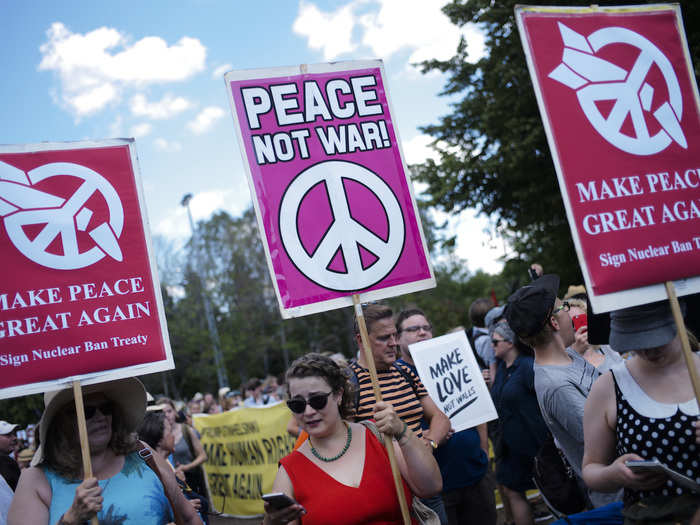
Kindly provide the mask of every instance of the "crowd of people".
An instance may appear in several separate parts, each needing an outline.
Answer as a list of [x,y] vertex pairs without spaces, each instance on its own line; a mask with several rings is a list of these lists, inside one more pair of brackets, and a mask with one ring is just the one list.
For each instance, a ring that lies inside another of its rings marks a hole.
[[[553,447],[580,497],[582,506],[560,523],[700,523],[700,459],[700,413],[669,304],[665,301],[611,312],[609,342],[599,344],[589,341],[588,305],[583,287],[571,287],[561,299],[559,277],[538,272],[500,306],[485,298],[474,301],[469,312],[472,325],[467,334],[498,414],[499,419],[457,432],[424,387],[411,354],[411,345],[437,336],[425,312],[415,306],[397,313],[376,302],[363,307],[370,352],[362,351],[361,329],[356,323],[357,354],[348,360],[342,355],[307,354],[295,360],[282,378],[250,379],[240,390],[222,389],[216,395],[198,393],[185,404],[160,397],[147,406],[145,389],[136,378],[85,386],[83,394],[93,473],[86,478],[81,461],[72,390],[45,393],[45,409],[38,426],[21,431],[16,425],[0,420],[0,524],[81,524],[97,515],[101,523],[208,523],[209,505],[203,467],[208,458],[190,419],[192,414],[213,414],[245,407],[265,407],[286,401],[292,415],[288,429],[298,440],[293,452],[281,460],[272,490],[289,496],[287,502],[265,501],[264,524],[400,524],[403,519],[389,457],[395,456],[399,478],[414,523],[497,525],[496,494],[500,494],[506,523],[533,525],[537,517],[526,494],[539,487],[555,518],[564,513],[536,482],[535,466],[545,461],[544,449]],[[368,356],[373,360],[382,401],[376,400]],[[697,340],[689,333],[693,348],[692,366],[700,371]],[[668,474],[653,461],[679,475]]]

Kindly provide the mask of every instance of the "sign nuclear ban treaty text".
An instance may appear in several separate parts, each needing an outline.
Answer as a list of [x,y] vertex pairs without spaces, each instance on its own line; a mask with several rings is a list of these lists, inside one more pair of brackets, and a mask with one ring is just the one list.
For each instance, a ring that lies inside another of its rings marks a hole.
[[598,312],[665,299],[664,281],[675,281],[679,295],[700,291],[700,103],[678,5],[650,5],[630,7],[517,7],[516,16],[575,243],[593,307]]
[[425,289],[435,285],[415,202],[400,148],[395,122],[392,117],[381,61],[310,65],[260,70],[232,71],[224,76],[267,258],[283,317],[299,316],[352,304],[351,295],[361,292],[363,300],[372,300]]
[[173,368],[157,276],[151,254],[133,142],[125,139],[95,142],[0,146],[0,249],[3,255],[3,271],[0,275],[0,398],[48,390],[69,379],[78,378],[87,383]]

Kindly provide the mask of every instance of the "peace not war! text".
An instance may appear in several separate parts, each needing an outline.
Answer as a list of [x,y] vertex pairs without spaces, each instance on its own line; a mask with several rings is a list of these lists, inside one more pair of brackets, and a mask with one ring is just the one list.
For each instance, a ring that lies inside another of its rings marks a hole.
[[[282,128],[295,127],[287,131],[278,131],[274,133],[253,133],[251,139],[256,161],[260,165],[291,161],[295,158],[310,158],[309,140],[313,140],[328,156],[392,147],[386,121],[378,117],[386,113],[379,99],[377,79],[374,75],[359,75],[347,79],[339,78],[329,79],[323,86],[317,79],[305,80],[300,88],[296,82],[281,83],[268,86],[247,86],[240,89],[241,96],[249,129],[253,131],[264,127],[260,119],[267,115],[273,116],[276,127]],[[354,118],[361,118],[362,122],[346,122]],[[342,122],[337,124],[325,124],[335,120]],[[314,134],[309,130],[314,127]]]

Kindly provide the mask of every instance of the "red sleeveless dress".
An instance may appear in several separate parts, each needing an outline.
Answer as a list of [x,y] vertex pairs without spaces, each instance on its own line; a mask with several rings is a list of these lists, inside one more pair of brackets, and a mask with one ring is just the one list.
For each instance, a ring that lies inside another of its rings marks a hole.
[[[381,525],[402,525],[402,517],[387,454],[383,446],[372,433],[365,429],[365,465],[359,487],[351,487],[337,481],[322,470],[304,455],[296,450],[280,461],[290,478],[294,489],[294,497],[308,512],[302,519],[303,525],[358,525],[362,524]],[[410,508],[412,495],[407,483],[403,481],[404,491]]]

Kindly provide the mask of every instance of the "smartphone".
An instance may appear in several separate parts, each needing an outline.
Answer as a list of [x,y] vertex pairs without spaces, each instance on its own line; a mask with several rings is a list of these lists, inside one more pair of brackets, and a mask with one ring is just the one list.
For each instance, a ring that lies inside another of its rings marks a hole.
[[657,460],[627,460],[624,464],[634,472],[649,472],[653,471],[660,472],[664,472],[664,466]]
[[262,495],[262,499],[266,502],[268,502],[272,508],[272,509],[277,510],[296,504],[296,501],[289,496],[283,493],[268,493]]
[[587,314],[583,313],[585,314],[582,314],[576,315],[572,317],[573,326],[575,331],[578,331],[579,328],[583,326],[587,326],[588,322],[587,318]]

